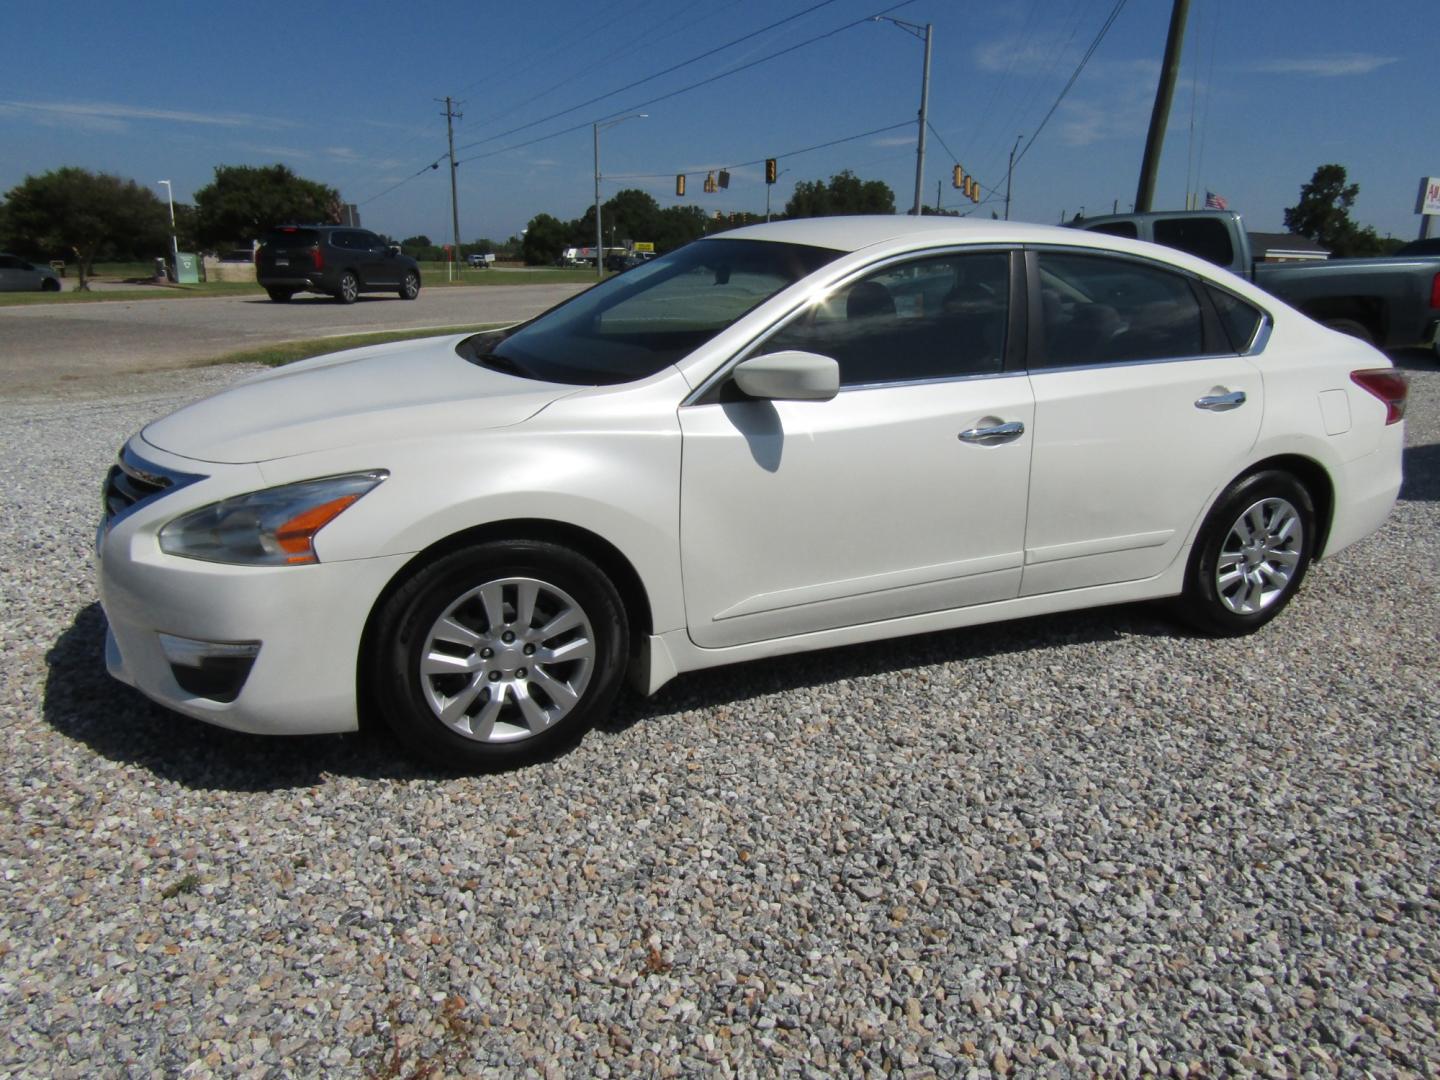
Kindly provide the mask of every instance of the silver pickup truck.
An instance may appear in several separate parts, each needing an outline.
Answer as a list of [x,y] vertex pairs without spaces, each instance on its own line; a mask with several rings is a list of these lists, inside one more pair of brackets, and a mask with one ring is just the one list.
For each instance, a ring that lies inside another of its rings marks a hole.
[[1082,219],[1073,224],[1078,228],[1158,243],[1194,254],[1244,277],[1321,323],[1384,348],[1429,347],[1440,353],[1440,257],[1422,255],[1389,258],[1343,259],[1295,263],[1255,263],[1241,215],[1230,211],[1178,211],[1111,215]]

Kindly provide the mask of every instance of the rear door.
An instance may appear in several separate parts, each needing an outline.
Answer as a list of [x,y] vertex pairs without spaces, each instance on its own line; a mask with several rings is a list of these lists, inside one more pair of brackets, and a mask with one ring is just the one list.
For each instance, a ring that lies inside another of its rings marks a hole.
[[1164,572],[1181,553],[1187,534],[1216,488],[1237,475],[1257,437],[1263,410],[1263,379],[1251,361],[1237,353],[1193,278],[1163,264],[1116,254],[1053,249],[1029,253],[1032,307],[1030,365],[1035,412],[1022,596],[1149,578]]

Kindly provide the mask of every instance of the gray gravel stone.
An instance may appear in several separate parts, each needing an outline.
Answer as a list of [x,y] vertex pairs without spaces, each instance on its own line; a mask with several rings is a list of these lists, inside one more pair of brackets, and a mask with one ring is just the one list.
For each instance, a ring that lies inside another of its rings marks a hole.
[[266,1077],[412,1075],[510,1076],[998,1076],[1433,1075],[1440,1056],[1440,927],[1437,597],[1440,569],[1440,374],[1423,354],[1405,355],[1413,379],[1405,496],[1382,533],[1315,569],[1290,611],[1253,638],[1220,642],[1191,637],[1142,606],[975,628],[686,676],[649,701],[631,697],[572,754],[516,772],[456,780],[414,766],[380,735],[268,740],[225,733],[168,713],[104,676],[90,558],[100,478],[123,438],[153,416],[239,377],[234,368],[137,377],[113,395],[0,402],[7,494],[0,573],[0,1074]]

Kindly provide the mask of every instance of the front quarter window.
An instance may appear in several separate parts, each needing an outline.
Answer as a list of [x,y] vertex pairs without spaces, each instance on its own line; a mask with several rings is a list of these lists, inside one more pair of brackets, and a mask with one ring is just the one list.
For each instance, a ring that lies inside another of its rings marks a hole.
[[699,241],[610,279],[506,335],[478,335],[461,345],[466,356],[478,364],[544,381],[578,385],[608,385],[645,378],[683,358],[761,304],[841,255],[837,250],[758,240],[717,239]]

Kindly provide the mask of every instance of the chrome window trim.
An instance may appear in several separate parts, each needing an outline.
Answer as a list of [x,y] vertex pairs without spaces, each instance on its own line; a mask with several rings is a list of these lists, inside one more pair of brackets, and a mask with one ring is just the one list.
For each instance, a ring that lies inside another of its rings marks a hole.
[[914,380],[903,379],[884,382],[842,385],[837,393],[842,394],[853,391],[881,389],[890,389],[899,387],[944,385],[954,383],[1027,376],[1028,372],[1021,370],[1003,370]]
[[1034,375],[1062,372],[1098,370],[1114,368],[1124,368],[1170,364],[1190,363],[1217,360],[1233,360],[1240,354],[1226,352],[1190,356],[1153,358],[1137,360],[1124,360],[1078,365],[1055,365],[1028,369],[1028,373]]
[[[839,289],[866,275],[880,271],[894,264],[925,258],[939,258],[947,255],[964,254],[1010,253],[1024,249],[1022,243],[953,244],[935,248],[923,248],[895,254],[857,268],[827,285],[821,293],[804,298],[761,329],[722,364],[680,403],[681,408],[712,402],[701,401],[727,379],[736,365],[754,355],[753,351],[800,313],[808,305],[823,302]],[[998,372],[960,375],[928,380],[898,380],[892,383],[863,384],[867,387],[905,385],[954,381],[960,379],[1016,373],[1002,370]],[[841,385],[840,392],[861,387]]]

